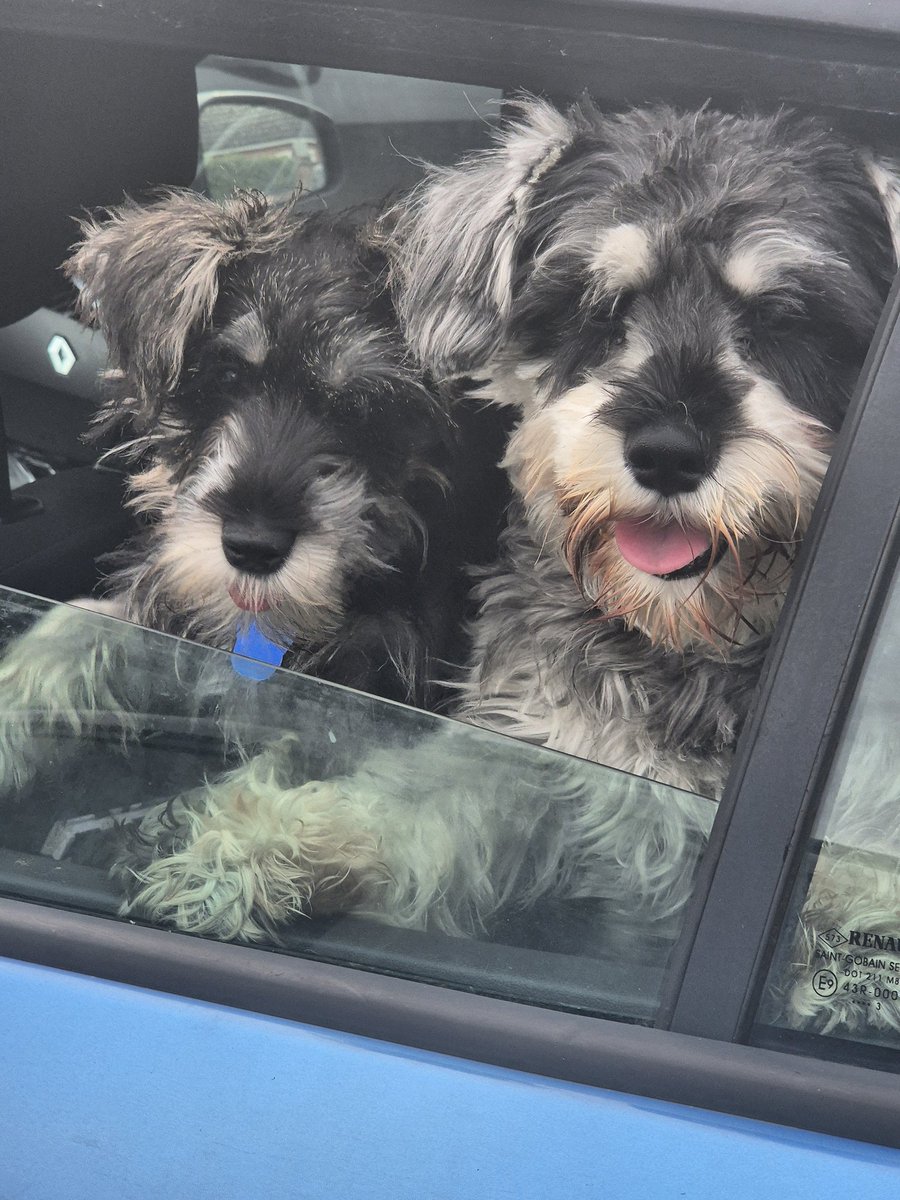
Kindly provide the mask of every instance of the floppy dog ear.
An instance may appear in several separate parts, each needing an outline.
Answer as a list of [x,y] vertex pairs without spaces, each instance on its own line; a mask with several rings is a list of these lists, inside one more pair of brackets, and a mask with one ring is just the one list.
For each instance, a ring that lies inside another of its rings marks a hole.
[[900,164],[887,159],[873,156],[868,161],[866,165],[868,175],[878,194],[887,219],[893,248],[895,268],[900,268]]
[[500,134],[498,147],[473,155],[453,168],[435,168],[400,207],[390,239],[398,309],[408,340],[424,365],[440,377],[480,368],[503,341],[512,300],[517,248],[532,189],[559,159],[576,132],[570,122],[548,103],[532,98],[520,103],[520,117]]
[[82,223],[84,237],[64,267],[80,289],[79,314],[100,329],[108,345],[110,366],[123,374],[127,386],[133,390],[137,411],[150,418],[179,379],[188,336],[208,325],[218,294],[221,269],[228,263],[264,245],[273,235],[273,221],[262,194],[240,193],[220,204],[188,191],[169,194],[156,203],[142,207],[130,201],[106,213],[104,218]]

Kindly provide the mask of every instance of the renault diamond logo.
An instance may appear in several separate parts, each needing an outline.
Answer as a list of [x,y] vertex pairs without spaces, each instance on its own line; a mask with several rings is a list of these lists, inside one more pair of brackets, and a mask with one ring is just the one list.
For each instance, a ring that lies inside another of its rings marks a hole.
[[52,337],[47,347],[47,353],[54,371],[60,375],[67,376],[71,371],[77,360],[76,355],[67,341],[63,336],[57,334]]

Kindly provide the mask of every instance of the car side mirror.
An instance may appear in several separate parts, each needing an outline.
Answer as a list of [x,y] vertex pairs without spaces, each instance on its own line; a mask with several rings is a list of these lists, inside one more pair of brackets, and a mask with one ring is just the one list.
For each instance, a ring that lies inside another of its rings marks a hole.
[[266,93],[232,91],[209,93],[199,99],[199,161],[194,186],[216,200],[226,199],[235,189],[257,190],[276,200],[287,200],[299,187],[303,194],[313,194],[333,188],[341,174],[340,140],[336,126],[325,114],[304,103]]

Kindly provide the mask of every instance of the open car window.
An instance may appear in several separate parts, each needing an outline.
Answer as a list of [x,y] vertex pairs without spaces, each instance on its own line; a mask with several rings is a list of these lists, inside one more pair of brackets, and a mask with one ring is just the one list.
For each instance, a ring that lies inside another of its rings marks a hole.
[[[104,615],[7,591],[0,598],[4,662],[0,686],[17,688],[21,702],[5,718],[0,888],[4,894],[116,917],[142,870],[150,882],[155,868],[140,849],[141,832],[168,830],[168,851],[187,849],[189,813],[206,811],[207,826],[191,844],[204,863],[205,883],[189,876],[154,882],[170,895],[157,910],[169,927],[240,940],[286,952],[543,1005],[644,1023],[652,1023],[681,919],[679,913],[634,911],[613,865],[606,896],[535,905],[527,912],[498,896],[491,921],[476,927],[453,902],[454,872],[475,867],[447,856],[446,828],[457,818],[452,808],[466,788],[478,790],[485,803],[500,789],[508,806],[508,832],[499,853],[516,856],[544,825],[551,838],[563,805],[582,795],[601,796],[624,815],[636,805],[649,821],[664,813],[670,837],[675,813],[684,826],[684,877],[689,884],[715,805],[707,800],[425,713],[148,630]],[[63,646],[90,664],[115,663],[115,687],[96,692],[89,677],[52,712],[35,709],[37,690]],[[405,886],[400,869],[407,853],[439,872],[448,903],[421,914],[413,897],[386,922],[379,913],[380,892]],[[286,831],[296,848],[283,867],[293,886],[292,902],[276,912],[242,908],[240,894],[262,862],[282,853]],[[367,854],[395,838],[395,875],[366,880]],[[390,811],[404,786],[411,800],[398,827],[381,824],[379,804],[387,789]],[[248,817],[241,831],[229,818],[219,823],[207,803],[225,787],[230,810]],[[331,846],[324,845],[323,826],[341,831]],[[478,830],[466,844],[478,855]],[[481,862],[488,888],[492,864]]]

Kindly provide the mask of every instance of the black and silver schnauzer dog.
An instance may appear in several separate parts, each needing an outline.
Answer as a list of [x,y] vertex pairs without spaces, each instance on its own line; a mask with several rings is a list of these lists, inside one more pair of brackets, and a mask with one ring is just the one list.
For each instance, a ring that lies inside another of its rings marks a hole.
[[[185,191],[144,207],[130,203],[85,226],[84,239],[66,266],[80,288],[81,313],[103,331],[109,350],[108,398],[98,424],[122,435],[118,451],[133,463],[130,503],[143,519],[143,531],[119,554],[107,601],[83,601],[83,607],[230,651],[249,626],[293,668],[410,704],[438,704],[444,663],[464,657],[462,625],[470,585],[464,564],[494,553],[505,484],[496,463],[503,443],[474,405],[467,408],[451,389],[438,390],[414,364],[404,344],[387,285],[387,265],[365,222],[269,206],[260,194],[240,194],[222,204]],[[14,644],[0,666],[2,780],[25,777],[31,720],[52,712],[74,728],[100,704],[127,709],[134,676],[113,652],[128,630],[60,607]]]
[[610,117],[582,105],[565,115],[534,101],[495,151],[439,173],[415,196],[400,228],[401,309],[410,341],[431,370],[446,375],[474,369],[490,374],[490,395],[520,416],[505,459],[516,497],[499,569],[482,587],[475,659],[462,715],[482,725],[712,797],[719,795],[828,459],[895,270],[899,221],[897,184],[887,168],[816,124],[790,115],[755,118],[651,109]]

